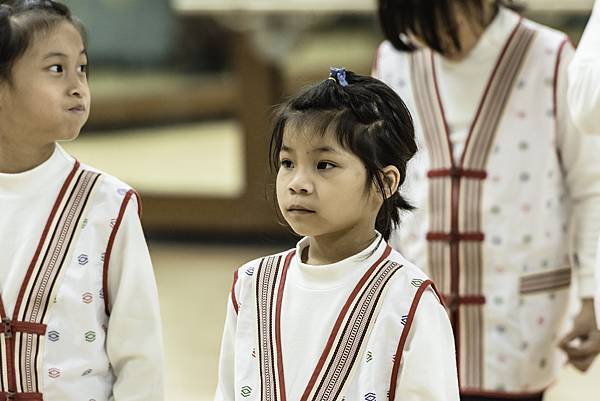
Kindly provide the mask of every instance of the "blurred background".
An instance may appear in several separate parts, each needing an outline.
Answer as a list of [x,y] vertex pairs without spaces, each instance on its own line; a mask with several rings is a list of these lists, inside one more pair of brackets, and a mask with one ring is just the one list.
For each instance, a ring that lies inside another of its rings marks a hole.
[[[375,14],[375,0],[71,0],[65,1],[83,21],[89,32],[90,80],[92,91],[92,110],[90,120],[80,138],[64,147],[78,158],[123,179],[141,192],[144,209],[143,219],[157,276],[163,317],[167,371],[167,401],[211,400],[216,383],[220,338],[233,270],[248,260],[293,246],[296,240],[277,220],[271,201],[267,163],[269,112],[281,99],[304,85],[327,78],[329,66],[341,66],[368,75],[381,36]],[[593,0],[532,0],[521,2],[528,7],[525,16],[567,32],[576,44],[589,15]],[[584,376],[566,367],[558,383],[550,391],[547,401],[600,400],[600,361]]]

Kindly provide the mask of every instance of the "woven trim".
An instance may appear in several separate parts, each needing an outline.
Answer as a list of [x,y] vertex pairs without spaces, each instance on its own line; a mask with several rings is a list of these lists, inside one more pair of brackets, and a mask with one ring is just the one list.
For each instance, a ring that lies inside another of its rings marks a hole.
[[571,285],[572,277],[572,272],[570,268],[565,268],[542,273],[533,274],[521,277],[519,290],[520,294],[526,294],[567,288]]

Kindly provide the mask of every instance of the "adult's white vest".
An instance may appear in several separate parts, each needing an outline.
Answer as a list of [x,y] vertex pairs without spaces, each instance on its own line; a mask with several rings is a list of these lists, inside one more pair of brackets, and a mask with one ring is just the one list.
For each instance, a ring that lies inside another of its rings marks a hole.
[[64,401],[79,400],[107,401],[112,394],[114,377],[105,349],[106,332],[109,316],[109,304],[107,294],[108,268],[112,246],[128,202],[135,193],[121,182],[75,162],[55,201],[41,237],[32,240],[32,246],[36,249],[19,293],[13,315],[8,317],[1,299],[0,308],[2,323],[0,330],[0,355],[1,361],[0,400]]
[[[369,269],[358,282],[342,308],[330,334],[323,352],[299,401],[367,401],[403,399],[401,394],[396,395],[396,387],[402,363],[402,355],[421,296],[433,284],[422,271],[413,266],[388,246],[383,254]],[[285,379],[281,341],[281,313],[283,296],[286,286],[287,269],[296,251],[292,250],[248,263],[236,272],[232,294],[232,303],[238,315],[235,336],[235,400],[260,401],[286,400]]]
[[392,243],[408,260],[424,268],[443,293],[450,308],[459,360],[459,375],[462,394],[497,396],[531,396],[544,390],[554,379],[562,361],[556,345],[565,315],[571,278],[567,239],[569,217],[568,196],[557,147],[560,134],[557,129],[556,112],[557,71],[561,61],[561,49],[569,43],[563,34],[523,19],[516,26],[502,50],[478,109],[461,160],[454,161],[438,85],[432,51],[425,50],[409,53],[398,52],[387,42],[380,46],[376,69],[378,77],[395,89],[406,102],[415,119],[416,132],[420,150],[411,162],[403,194],[419,209],[404,219],[399,230],[394,233]]

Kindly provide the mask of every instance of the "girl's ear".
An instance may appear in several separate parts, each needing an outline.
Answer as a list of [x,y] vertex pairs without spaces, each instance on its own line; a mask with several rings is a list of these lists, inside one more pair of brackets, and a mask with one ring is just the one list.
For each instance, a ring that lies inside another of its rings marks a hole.
[[381,171],[382,178],[385,185],[385,199],[387,199],[394,195],[398,190],[400,183],[401,175],[397,167],[392,165],[384,167]]

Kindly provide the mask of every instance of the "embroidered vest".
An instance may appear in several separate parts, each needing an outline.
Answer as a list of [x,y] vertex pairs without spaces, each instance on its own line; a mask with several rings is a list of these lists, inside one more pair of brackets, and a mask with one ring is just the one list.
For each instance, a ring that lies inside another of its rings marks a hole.
[[454,161],[443,107],[440,97],[432,51],[424,50],[411,54],[397,52],[387,43],[380,48],[378,61],[379,77],[395,89],[406,102],[414,117],[420,151],[411,163],[404,193],[420,210],[406,217],[400,230],[394,233],[393,244],[412,262],[423,267],[440,287],[450,308],[459,359],[459,372],[462,394],[491,395],[508,393],[537,394],[551,383],[560,364],[553,338],[560,330],[566,310],[570,273],[567,245],[568,203],[557,147],[555,94],[561,50],[566,43],[564,35],[522,19],[515,27],[500,54],[472,124],[462,157]]
[[109,251],[124,208],[119,215],[119,205],[125,205],[133,193],[127,188],[114,186],[114,179],[86,169],[76,162],[58,195],[39,241],[18,296],[13,316],[8,317],[0,298],[0,311],[3,326],[0,330],[0,349],[1,363],[0,400],[64,401],[81,399],[100,401],[107,401],[111,394],[114,378],[105,349],[106,332],[108,323],[108,302],[106,298],[108,258],[105,252]]
[[[342,400],[348,401],[359,400],[394,399],[402,355],[419,301],[424,291],[434,284],[414,266],[405,267],[396,253],[388,247],[383,254],[360,279],[342,307],[320,357],[302,394],[301,401]],[[240,299],[236,298],[235,283],[232,293],[232,302],[238,314],[236,338],[236,355],[243,355],[235,371],[236,399],[242,400],[283,401],[287,399],[281,342],[281,325],[280,320],[288,268],[295,251],[291,251],[258,260],[241,268],[235,277],[240,287]],[[393,291],[395,301],[390,301],[385,295]],[[380,318],[382,307],[386,317]],[[384,351],[380,348],[394,346]]]

